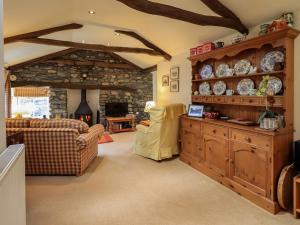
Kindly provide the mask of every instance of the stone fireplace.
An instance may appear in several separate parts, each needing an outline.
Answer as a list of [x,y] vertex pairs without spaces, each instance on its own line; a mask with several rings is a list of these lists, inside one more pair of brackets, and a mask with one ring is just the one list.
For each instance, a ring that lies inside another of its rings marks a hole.
[[[30,82],[30,81],[43,83],[44,82],[87,85],[92,84],[97,84],[105,86],[115,86],[113,87],[124,86],[134,88],[134,91],[119,90],[115,88],[114,90],[99,90],[97,98],[88,99],[90,107],[96,105],[97,110],[99,110],[101,123],[104,123],[105,111],[105,104],[113,102],[124,102],[128,103],[128,113],[133,114],[138,114],[140,118],[143,118],[145,102],[153,99],[152,74],[143,72],[139,69],[131,68],[110,68],[94,66],[76,65],[55,64],[50,62],[41,63],[26,67],[25,68],[12,71],[13,74],[17,76],[17,81],[23,81]],[[50,108],[52,116],[59,114],[63,117],[68,117],[76,111],[75,108],[68,112],[68,104],[74,100],[72,99],[68,99],[68,90],[65,88],[50,88]],[[57,60],[71,60],[83,61],[86,59],[90,61],[94,60],[118,64],[127,62],[119,58],[107,53],[82,50],[76,51],[57,58]],[[88,74],[85,79],[82,78],[82,74]],[[93,113],[95,118],[95,110],[94,108]],[[79,102],[79,92],[77,96]]]
[[94,125],[93,124],[93,113],[88,103],[87,104],[86,91],[87,90],[83,89],[81,91],[81,100],[79,105],[77,109],[74,114],[75,114],[75,119],[80,120],[85,122],[90,126]]

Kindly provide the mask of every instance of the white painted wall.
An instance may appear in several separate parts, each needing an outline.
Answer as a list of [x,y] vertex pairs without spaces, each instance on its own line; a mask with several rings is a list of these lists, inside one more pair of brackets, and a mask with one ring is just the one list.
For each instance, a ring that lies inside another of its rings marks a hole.
[[[157,79],[157,100],[158,104],[176,103],[179,102],[188,105],[191,100],[191,66],[190,61],[186,58],[190,56],[189,55],[189,50],[179,55],[174,56],[170,62],[163,61],[158,64]],[[295,111],[295,127],[296,131],[294,136],[295,140],[300,139],[300,101],[299,103],[300,95],[300,88],[295,84],[300,84],[300,66],[298,62],[300,62],[300,35],[295,41],[295,74],[294,72],[295,80],[294,90],[295,97],[294,101]],[[180,66],[180,93],[173,93],[169,91],[169,87],[162,87],[161,82],[162,76],[169,73],[170,68],[174,66]],[[298,12],[294,12],[295,18],[295,28],[300,30],[300,11],[296,11]],[[254,26],[256,27],[251,28],[248,38],[252,37],[257,36],[259,30],[259,26]],[[230,44],[232,38],[235,34],[218,39],[225,42],[225,44]]]
[[0,107],[0,153],[5,149],[6,143],[5,120],[5,89],[4,70],[4,65],[3,60],[4,56],[3,47],[3,0],[0,0],[0,105],[3,107]]
[[[188,51],[184,53],[173,57],[171,61],[164,61],[158,64],[157,75],[157,103],[162,105],[172,103],[183,103],[187,105],[190,103],[191,99],[190,94],[191,96],[191,81],[192,77],[191,66],[190,61],[186,59],[189,55]],[[179,92],[170,92],[170,86],[162,87],[162,75],[170,75],[170,69],[173,67],[179,67],[180,78],[179,81]]]
[[[68,102],[68,107],[67,107],[69,115],[72,113],[74,114],[74,113],[79,105],[81,98],[81,90],[73,89],[69,89],[67,90]],[[94,124],[96,121],[97,113],[96,113],[99,106],[99,95],[100,91],[98,90],[87,90],[87,101],[89,105],[93,112],[93,118]]]

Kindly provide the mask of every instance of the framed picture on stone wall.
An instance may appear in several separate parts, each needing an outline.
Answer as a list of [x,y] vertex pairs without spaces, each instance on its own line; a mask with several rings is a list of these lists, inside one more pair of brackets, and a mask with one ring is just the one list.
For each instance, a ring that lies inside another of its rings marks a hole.
[[179,80],[171,80],[170,83],[170,92],[179,92]]
[[175,68],[171,68],[170,71],[170,79],[173,80],[179,80],[179,67],[173,67]]
[[164,87],[165,86],[169,86],[169,75],[163,75],[162,78],[162,86]]

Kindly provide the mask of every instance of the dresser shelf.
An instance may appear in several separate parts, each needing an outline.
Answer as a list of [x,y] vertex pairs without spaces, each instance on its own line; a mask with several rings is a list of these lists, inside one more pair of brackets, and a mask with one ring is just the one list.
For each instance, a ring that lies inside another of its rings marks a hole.
[[207,79],[193,80],[191,81],[197,83],[198,83],[214,81],[227,80],[233,80],[237,79],[240,80],[246,78],[255,78],[264,76],[268,75],[272,76],[279,75],[277,76],[284,75],[285,73],[285,71],[283,70],[280,71],[266,72],[257,73],[242,75],[227,76],[223,77],[216,77]]
[[271,107],[277,107],[281,108],[284,107],[284,96],[263,97],[251,96],[242,96],[238,95],[228,96],[214,96],[216,95],[207,96],[193,95],[192,98],[192,102],[194,103],[215,104],[234,105],[245,106],[250,106],[265,107],[266,105],[267,100],[268,102],[268,106]]

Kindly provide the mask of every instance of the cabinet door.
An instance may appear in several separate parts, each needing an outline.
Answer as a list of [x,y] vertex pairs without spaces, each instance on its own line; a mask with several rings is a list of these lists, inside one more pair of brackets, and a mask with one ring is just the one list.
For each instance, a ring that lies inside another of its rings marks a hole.
[[201,135],[191,130],[186,129],[182,129],[181,132],[181,145],[182,143],[181,150],[181,154],[183,154],[187,156],[192,157],[193,160],[198,160],[200,154],[201,148]]
[[212,170],[217,173],[225,176],[228,175],[228,160],[229,162],[228,153],[228,140],[208,135],[203,135],[203,152],[202,156],[204,165]]
[[270,188],[269,184],[270,184],[269,178],[271,177],[270,170],[270,165],[269,152],[263,149],[260,149],[250,145],[238,142],[230,142],[230,178],[253,191],[261,195],[266,196],[270,196],[267,193]]

